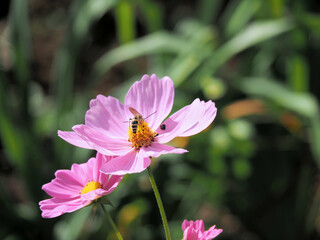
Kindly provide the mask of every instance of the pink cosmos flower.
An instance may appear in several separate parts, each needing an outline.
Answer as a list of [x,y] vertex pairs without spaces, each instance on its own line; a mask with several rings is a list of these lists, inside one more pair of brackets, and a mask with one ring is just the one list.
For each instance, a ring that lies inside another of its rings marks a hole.
[[70,170],[58,170],[55,174],[56,178],[49,183],[43,185],[42,189],[53,198],[47,199],[39,202],[40,208],[42,211],[42,218],[51,218],[59,216],[63,214],[72,212],[82,208],[90,204],[95,200],[101,197],[109,194],[115,190],[122,178],[122,176],[113,176],[102,174],[99,170],[102,164],[111,160],[111,158],[97,153],[96,158],[89,159],[88,162],[81,164],[73,164]]
[[190,221],[184,220],[182,224],[183,236],[183,240],[210,240],[214,238],[220,234],[223,230],[221,229],[215,229],[215,225],[210,228],[206,231],[204,231],[204,225],[203,220]]
[[89,149],[94,149],[103,155],[117,156],[102,166],[101,171],[107,174],[121,175],[140,172],[147,168],[150,164],[150,157],[158,157],[163,154],[175,153],[179,154],[187,152],[187,150],[172,147],[164,144],[176,137],[184,137],[193,135],[199,133],[210,125],[215,118],[217,109],[212,101],[205,102],[195,99],[191,104],[184,107],[172,115],[163,122],[171,111],[174,99],[174,85],[172,80],[168,77],[159,79],[154,75],[150,76],[144,75],[141,80],[134,83],[129,90],[125,98],[125,103],[123,104],[118,100],[112,97],[106,97],[100,94],[90,102],[90,108],[86,113],[84,125],[77,125],[72,128],[73,132],[58,131],[58,135],[66,141],[76,146]]

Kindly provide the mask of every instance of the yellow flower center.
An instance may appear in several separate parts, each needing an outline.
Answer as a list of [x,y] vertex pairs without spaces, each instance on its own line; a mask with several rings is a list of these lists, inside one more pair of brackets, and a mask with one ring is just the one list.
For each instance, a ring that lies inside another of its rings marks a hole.
[[129,140],[132,144],[131,147],[133,147],[137,149],[139,149],[144,146],[145,147],[149,146],[154,140],[155,136],[158,134],[154,131],[152,131],[147,122],[142,119],[140,119],[132,123],[131,121],[128,131]]
[[81,194],[84,194],[97,189],[102,188],[101,184],[99,182],[89,181],[88,182],[85,186],[81,191]]

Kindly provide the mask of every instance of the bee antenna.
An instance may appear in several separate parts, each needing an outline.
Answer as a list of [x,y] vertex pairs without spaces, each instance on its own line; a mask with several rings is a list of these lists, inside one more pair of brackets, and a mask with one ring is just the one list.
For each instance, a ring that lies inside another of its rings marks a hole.
[[156,111],[152,113],[143,119],[146,119],[152,115],[156,113]]

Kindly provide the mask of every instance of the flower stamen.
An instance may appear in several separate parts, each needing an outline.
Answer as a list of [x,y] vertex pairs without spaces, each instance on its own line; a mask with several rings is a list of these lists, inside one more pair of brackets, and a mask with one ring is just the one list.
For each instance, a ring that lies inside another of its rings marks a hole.
[[80,193],[83,194],[84,194],[97,189],[102,188],[101,184],[98,182],[96,182],[92,180],[90,181],[88,181],[88,183],[83,188]]
[[154,139],[157,135],[156,131],[152,131],[147,122],[142,119],[138,119],[140,120],[136,122],[134,126],[132,125],[134,124],[130,123],[128,131],[128,136],[129,136],[128,140],[132,143],[131,147],[138,149],[142,148],[140,147],[145,147],[149,146],[153,141],[154,143]]

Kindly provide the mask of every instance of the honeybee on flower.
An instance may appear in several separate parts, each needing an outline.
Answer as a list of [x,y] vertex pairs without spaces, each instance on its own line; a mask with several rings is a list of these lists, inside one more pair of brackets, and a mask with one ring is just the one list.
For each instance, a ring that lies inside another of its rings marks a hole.
[[[101,171],[107,174],[120,175],[140,172],[146,169],[150,164],[150,157],[158,157],[163,154],[171,154],[169,153],[181,154],[188,151],[180,148],[176,148],[163,144],[170,141],[176,137],[186,137],[199,133],[210,125],[215,118],[217,110],[214,103],[210,100],[206,102],[195,99],[191,104],[184,107],[166,119],[172,109],[174,98],[174,85],[172,80],[168,77],[164,77],[159,80],[154,73],[152,76],[144,75],[141,80],[134,83],[129,90],[125,98],[124,104],[117,99],[110,96],[108,97],[101,95],[90,101],[90,108],[87,112],[85,118],[85,124],[77,125],[72,128],[73,132],[58,131],[58,135],[66,141],[76,146],[89,149],[94,149],[100,153],[105,155],[116,156],[110,161],[102,165]],[[128,119],[132,119],[128,129]]]

